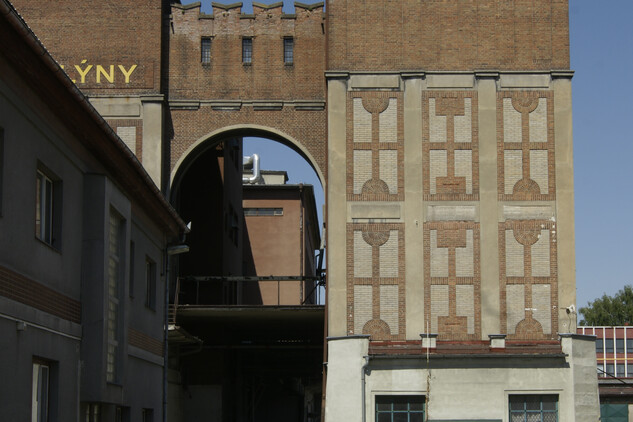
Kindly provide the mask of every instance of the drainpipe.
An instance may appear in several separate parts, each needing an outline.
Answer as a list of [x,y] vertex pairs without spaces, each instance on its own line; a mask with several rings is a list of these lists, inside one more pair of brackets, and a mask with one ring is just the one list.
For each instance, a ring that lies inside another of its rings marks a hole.
[[254,154],[251,156],[243,156],[243,167],[250,166],[252,165],[253,173],[251,177],[243,176],[241,181],[246,184],[255,184],[259,183],[262,179],[260,169],[260,163],[258,154]]
[[[303,183],[300,183],[299,188],[299,198],[300,214],[299,229],[300,237],[299,242],[301,250],[300,251],[300,275],[305,277],[304,270],[304,253],[305,249],[304,228],[304,218],[303,195]],[[304,297],[304,289],[305,279],[300,280],[300,303],[302,304],[308,299]]]
[[361,373],[362,395],[361,394],[362,402],[362,422],[366,422],[366,376],[367,370],[371,356],[368,355],[364,356],[365,362],[361,369]]

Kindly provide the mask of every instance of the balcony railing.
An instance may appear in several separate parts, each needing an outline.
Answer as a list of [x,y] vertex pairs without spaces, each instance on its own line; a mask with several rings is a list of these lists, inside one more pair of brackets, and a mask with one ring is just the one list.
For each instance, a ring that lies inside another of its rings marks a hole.
[[246,306],[297,306],[322,304],[324,300],[323,294],[325,285],[325,271],[319,276],[186,276],[177,278],[171,299],[171,304],[169,312],[170,321],[174,321],[178,306],[194,305],[231,307]]

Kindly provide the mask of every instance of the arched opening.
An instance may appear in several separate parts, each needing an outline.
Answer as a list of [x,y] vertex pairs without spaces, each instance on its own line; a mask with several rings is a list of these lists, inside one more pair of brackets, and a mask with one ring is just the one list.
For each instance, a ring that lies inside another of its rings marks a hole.
[[270,129],[242,126],[217,131],[197,141],[177,163],[172,174],[171,201],[185,221],[191,222],[191,230],[186,239],[191,251],[178,256],[171,270],[176,276],[172,282],[170,334],[170,369],[179,375],[170,385],[172,400],[170,414],[177,413],[186,420],[277,421],[315,420],[320,419],[324,323],[324,282],[322,230],[323,175],[298,142]]

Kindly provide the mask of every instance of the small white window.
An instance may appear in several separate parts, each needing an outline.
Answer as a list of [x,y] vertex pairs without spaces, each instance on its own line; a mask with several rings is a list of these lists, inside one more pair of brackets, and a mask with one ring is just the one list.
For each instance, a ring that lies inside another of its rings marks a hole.
[[61,242],[61,182],[42,170],[38,170],[36,176],[36,206],[35,215],[35,234],[37,238],[55,248],[60,250]]
[[46,364],[38,362],[33,362],[32,409],[32,415],[31,422],[49,422],[49,401],[50,379],[50,367]]

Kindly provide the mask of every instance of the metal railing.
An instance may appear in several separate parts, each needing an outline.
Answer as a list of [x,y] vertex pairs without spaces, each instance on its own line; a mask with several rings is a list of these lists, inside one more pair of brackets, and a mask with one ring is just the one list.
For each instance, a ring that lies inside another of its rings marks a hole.
[[[322,304],[325,285],[325,271],[319,276],[184,276],[177,279],[170,307],[170,321],[175,319],[177,307],[181,305],[249,306],[280,306],[284,305],[296,306]],[[270,288],[263,288],[267,283],[276,284],[273,295]]]

